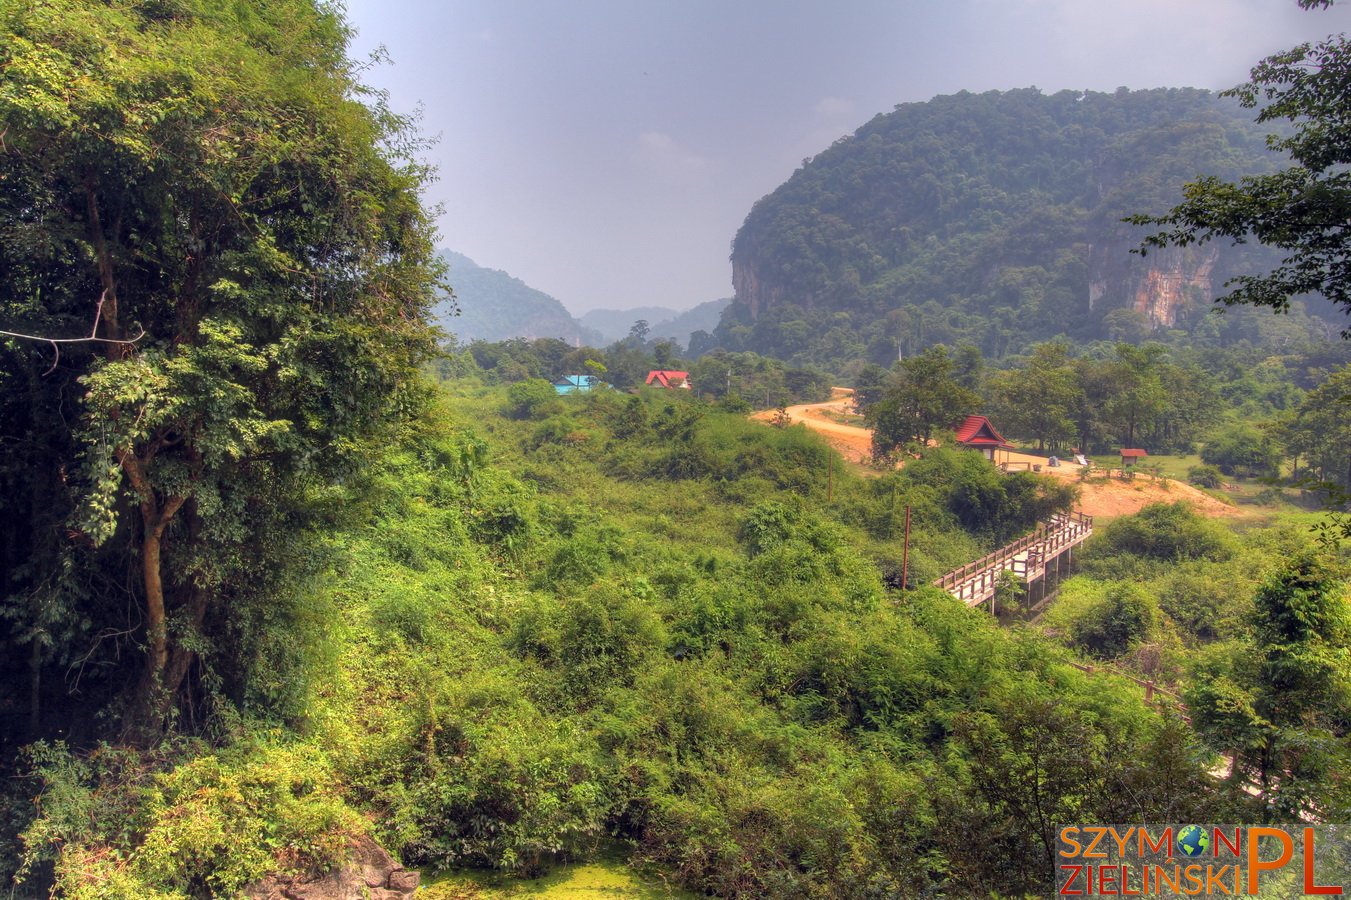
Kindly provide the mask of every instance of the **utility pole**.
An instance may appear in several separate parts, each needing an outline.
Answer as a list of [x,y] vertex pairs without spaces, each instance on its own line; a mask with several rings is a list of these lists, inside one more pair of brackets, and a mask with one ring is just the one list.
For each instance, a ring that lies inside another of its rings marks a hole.
[[906,591],[908,582],[908,556],[910,537],[911,515],[911,508],[908,504],[905,509],[905,517],[902,572],[901,589]]

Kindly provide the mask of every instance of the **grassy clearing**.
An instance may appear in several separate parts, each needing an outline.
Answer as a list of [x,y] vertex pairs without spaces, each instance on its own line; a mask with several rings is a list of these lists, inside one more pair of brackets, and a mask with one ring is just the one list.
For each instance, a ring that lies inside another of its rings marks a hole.
[[821,409],[817,411],[821,417],[838,424],[861,428],[866,427],[866,421],[863,416],[845,412],[835,409]]
[[633,870],[617,857],[581,864],[562,866],[540,878],[526,879],[477,873],[455,872],[444,873],[429,880],[418,895],[426,900],[498,900],[502,898],[538,898],[542,900],[600,900],[604,898],[626,898],[632,900],[681,900],[698,895],[670,887],[658,878],[646,876]]
[[[1168,478],[1185,481],[1189,469],[1203,464],[1199,456],[1195,454],[1181,455],[1151,455],[1137,465],[1143,471],[1154,471]],[[1123,466],[1120,454],[1098,454],[1088,457],[1096,469],[1119,469]]]

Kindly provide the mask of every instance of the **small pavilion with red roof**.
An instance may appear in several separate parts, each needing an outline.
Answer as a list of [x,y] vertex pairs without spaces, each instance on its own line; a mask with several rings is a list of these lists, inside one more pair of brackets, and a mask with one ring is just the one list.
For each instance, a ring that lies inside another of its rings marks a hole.
[[1009,450],[1013,448],[994,427],[985,415],[969,415],[956,430],[956,444],[961,447],[980,450],[992,463],[995,459],[995,451],[999,449]]
[[1123,468],[1131,467],[1140,460],[1148,456],[1146,450],[1139,448],[1122,448],[1120,452]]
[[645,380],[645,384],[658,386],[664,388],[692,389],[689,380],[689,375],[688,371],[666,370],[651,370]]

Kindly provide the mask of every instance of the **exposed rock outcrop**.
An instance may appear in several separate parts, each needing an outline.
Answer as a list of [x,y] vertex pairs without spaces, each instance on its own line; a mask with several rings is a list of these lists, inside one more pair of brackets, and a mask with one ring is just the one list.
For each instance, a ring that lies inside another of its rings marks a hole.
[[732,277],[736,302],[742,303],[748,306],[751,320],[756,319],[762,310],[776,305],[784,300],[786,292],[781,286],[763,283],[759,276],[754,262],[741,256],[734,255],[732,259],[733,272]]
[[293,876],[269,875],[248,888],[245,895],[252,900],[403,900],[415,894],[420,881],[420,873],[404,868],[390,854],[367,836],[354,840],[346,863],[334,871]]
[[1154,250],[1143,259],[1130,253],[1136,242],[1121,241],[1093,247],[1090,253],[1089,309],[1126,307],[1142,314],[1154,328],[1170,328],[1179,324],[1179,314],[1189,306],[1208,309],[1217,287],[1212,277],[1220,254],[1219,248],[1213,245],[1196,248]]

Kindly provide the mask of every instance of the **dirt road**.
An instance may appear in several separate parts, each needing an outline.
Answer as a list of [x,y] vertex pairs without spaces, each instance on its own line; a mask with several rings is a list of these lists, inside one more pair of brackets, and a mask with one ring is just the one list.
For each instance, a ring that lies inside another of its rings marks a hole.
[[[1213,517],[1236,517],[1243,514],[1239,510],[1187,484],[1169,479],[1156,479],[1143,475],[1131,480],[1096,478],[1080,482],[1081,468],[1077,463],[1062,461],[1058,468],[1043,467],[1043,474],[1074,480],[1082,489],[1078,511],[1095,517],[1110,518],[1134,513],[1150,503],[1187,500],[1198,513]],[[800,423],[819,432],[846,460],[863,466],[871,460],[871,430],[839,421],[853,414],[852,388],[834,387],[830,401],[787,407],[786,412],[792,424]],[[1046,464],[1044,457],[1012,451],[999,451],[999,462]],[[753,414],[753,418],[762,421],[772,421],[776,413],[772,409]],[[864,468],[862,472],[875,473],[876,469]]]
[[[853,411],[852,388],[833,387],[831,400],[820,403],[798,405],[787,407],[786,411],[792,425],[801,423],[821,433],[841,454],[848,461],[861,464],[869,462],[871,458],[871,431],[859,426],[844,424],[831,418],[852,415]],[[776,411],[768,410],[754,413],[752,418],[768,422],[774,419]]]

